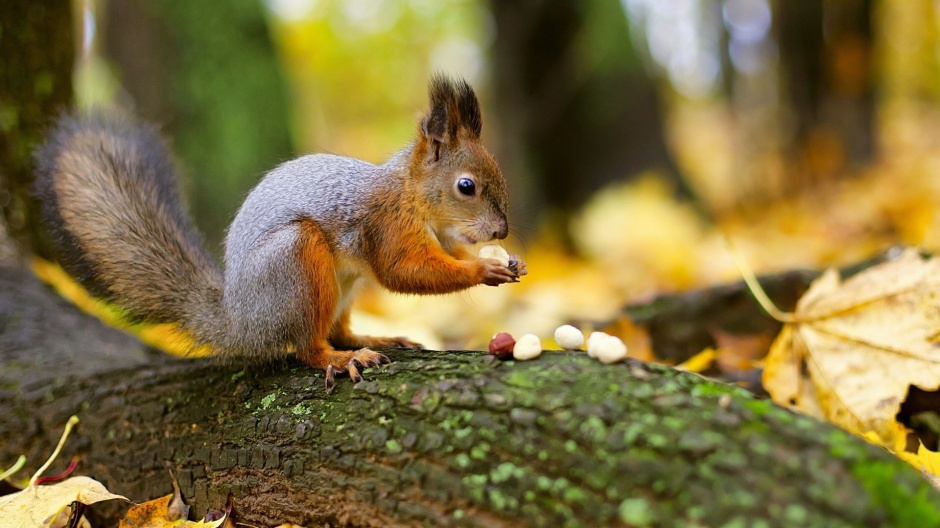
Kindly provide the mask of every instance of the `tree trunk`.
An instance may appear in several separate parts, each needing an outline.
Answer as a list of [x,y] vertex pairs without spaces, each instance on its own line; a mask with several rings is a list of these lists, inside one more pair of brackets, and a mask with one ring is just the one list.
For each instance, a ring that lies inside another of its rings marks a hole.
[[621,3],[615,0],[594,0],[587,2],[559,2],[496,0],[490,2],[496,27],[493,74],[497,108],[496,117],[502,148],[497,152],[512,185],[512,196],[526,197],[515,206],[512,216],[531,226],[533,212],[550,208],[568,217],[602,186],[615,181],[625,181],[647,169],[660,170],[672,183],[680,196],[687,197],[691,195],[666,145],[663,116],[658,90],[631,43],[629,25]]
[[0,1],[0,213],[10,236],[18,242],[24,254],[37,253],[50,256],[43,238],[36,201],[32,194],[32,150],[41,139],[51,115],[69,107],[72,96],[71,76],[74,57],[71,3],[62,1],[37,1]]
[[104,4],[103,42],[106,58],[114,63],[124,87],[133,100],[136,115],[161,125],[165,134],[173,140],[174,150],[182,162],[182,172],[194,220],[206,237],[208,248],[216,254],[220,251],[227,221],[233,217],[243,198],[265,172],[293,156],[289,127],[290,105],[289,90],[271,38],[263,2],[252,1],[221,4],[180,0],[107,0]]
[[50,474],[63,468],[72,453],[81,455],[80,472],[102,480],[113,491],[141,502],[169,492],[168,467],[198,514],[221,506],[228,491],[234,493],[241,520],[260,527],[289,521],[309,526],[640,526],[721,525],[764,518],[770,525],[911,525],[939,515],[940,499],[916,471],[883,451],[831,426],[781,409],[740,389],[663,367],[635,362],[605,366],[581,353],[548,352],[535,361],[502,363],[478,352],[391,351],[392,365],[366,371],[366,380],[356,386],[342,378],[332,394],[323,393],[323,376],[289,361],[263,368],[221,365],[211,361],[149,358],[135,342],[78,313],[21,270],[0,267],[0,360],[0,466],[8,466],[19,453],[27,453],[33,471],[50,452],[69,414],[78,414],[83,422]]
[[875,147],[875,90],[873,58],[872,0],[861,0],[810,2],[794,2],[778,0],[775,4],[783,95],[791,111],[790,119],[785,123],[790,129],[785,155],[797,162],[803,179],[796,187],[810,186],[820,180],[840,175],[848,168],[857,168],[872,161]]

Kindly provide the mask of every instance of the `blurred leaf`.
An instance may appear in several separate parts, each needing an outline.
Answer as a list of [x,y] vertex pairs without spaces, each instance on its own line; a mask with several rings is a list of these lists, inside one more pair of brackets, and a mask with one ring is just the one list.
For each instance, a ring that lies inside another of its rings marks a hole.
[[880,439],[885,447],[897,451],[906,429],[895,420],[912,385],[926,391],[936,391],[940,386],[940,349],[937,344],[940,333],[940,259],[922,259],[915,250],[908,250],[896,259],[868,269],[842,283],[836,270],[830,270],[814,282],[798,303],[795,314],[775,341],[767,358],[763,377],[764,386],[776,403],[794,406],[806,413],[824,418],[861,436]]
[[707,348],[680,364],[676,366],[676,370],[682,370],[697,373],[701,373],[710,368],[719,355],[716,350],[712,348]]
[[195,346],[193,340],[175,324],[134,324],[129,322],[119,308],[93,297],[59,265],[37,257],[32,260],[32,270],[42,280],[51,286],[64,298],[68,300],[85,312],[116,328],[135,334],[142,342],[176,356],[203,357],[211,355],[213,351],[207,346]]

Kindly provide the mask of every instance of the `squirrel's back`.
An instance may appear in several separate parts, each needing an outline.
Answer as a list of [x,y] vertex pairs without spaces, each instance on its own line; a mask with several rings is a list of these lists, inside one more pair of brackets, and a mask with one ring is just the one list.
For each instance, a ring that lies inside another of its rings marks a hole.
[[326,233],[339,235],[331,243],[344,254],[358,254],[357,240],[342,235],[358,233],[357,227],[368,212],[369,195],[394,192],[396,170],[388,165],[378,166],[358,159],[330,154],[310,154],[288,161],[271,170],[249,193],[229,228],[226,238],[225,260],[227,269],[242,261],[257,241],[283,224],[300,219],[314,220]]
[[163,141],[153,128],[117,114],[94,113],[87,115],[66,115],[60,118],[42,146],[36,151],[36,189],[42,201],[43,216],[55,239],[61,263],[78,281],[95,295],[117,303],[133,320],[157,323],[178,322],[200,343],[222,346],[227,332],[221,306],[223,275],[208,254],[199,235],[184,212],[177,190],[173,164]]

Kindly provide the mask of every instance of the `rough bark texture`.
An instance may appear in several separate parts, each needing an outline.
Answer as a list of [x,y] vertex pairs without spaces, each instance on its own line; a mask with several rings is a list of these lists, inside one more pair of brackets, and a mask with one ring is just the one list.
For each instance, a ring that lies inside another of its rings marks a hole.
[[[98,324],[74,312],[20,270],[2,269],[0,295],[0,366],[0,467],[10,464],[18,453],[28,453],[33,470],[50,451],[67,417],[76,412],[83,421],[61,461],[74,452],[83,456],[79,471],[102,480],[113,490],[140,502],[170,492],[165,468],[170,467],[197,513],[221,506],[228,491],[234,493],[243,521],[260,526],[289,521],[310,526],[704,526],[747,525],[755,518],[779,526],[823,526],[936,525],[940,499],[916,471],[882,451],[826,424],[788,412],[736,388],[662,367],[634,363],[605,366],[578,353],[546,353],[536,361],[500,363],[476,352],[392,351],[393,365],[367,371],[366,381],[355,386],[343,379],[333,394],[323,394],[323,376],[289,362],[264,368],[228,367],[205,361],[149,358],[124,337],[103,329],[86,331],[64,322],[84,320],[90,330]],[[25,332],[49,350],[19,356],[10,339]],[[81,354],[83,371],[55,359],[56,353]],[[134,353],[114,357],[107,349],[126,345]],[[16,317],[14,307],[40,306],[25,317]],[[18,374],[10,374],[11,357],[17,357]],[[48,332],[28,334],[38,324]]]

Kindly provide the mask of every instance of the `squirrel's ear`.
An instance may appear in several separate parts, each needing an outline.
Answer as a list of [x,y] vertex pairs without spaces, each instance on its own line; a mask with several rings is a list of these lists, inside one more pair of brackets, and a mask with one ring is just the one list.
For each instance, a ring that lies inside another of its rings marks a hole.
[[458,128],[465,130],[470,138],[475,139],[479,139],[481,134],[482,126],[482,122],[481,113],[478,100],[472,88],[466,81],[461,79],[455,83],[454,87],[456,108],[451,113],[456,115]]
[[478,139],[481,133],[482,123],[478,100],[472,88],[464,80],[454,81],[442,74],[435,74],[429,81],[429,96],[430,108],[429,112],[422,121],[422,133],[429,139],[445,145],[456,138],[460,131],[465,131],[470,138]]
[[434,101],[432,97],[430,112],[425,117],[422,122],[422,130],[426,138],[433,141],[446,144],[449,136],[448,115],[446,104]]

